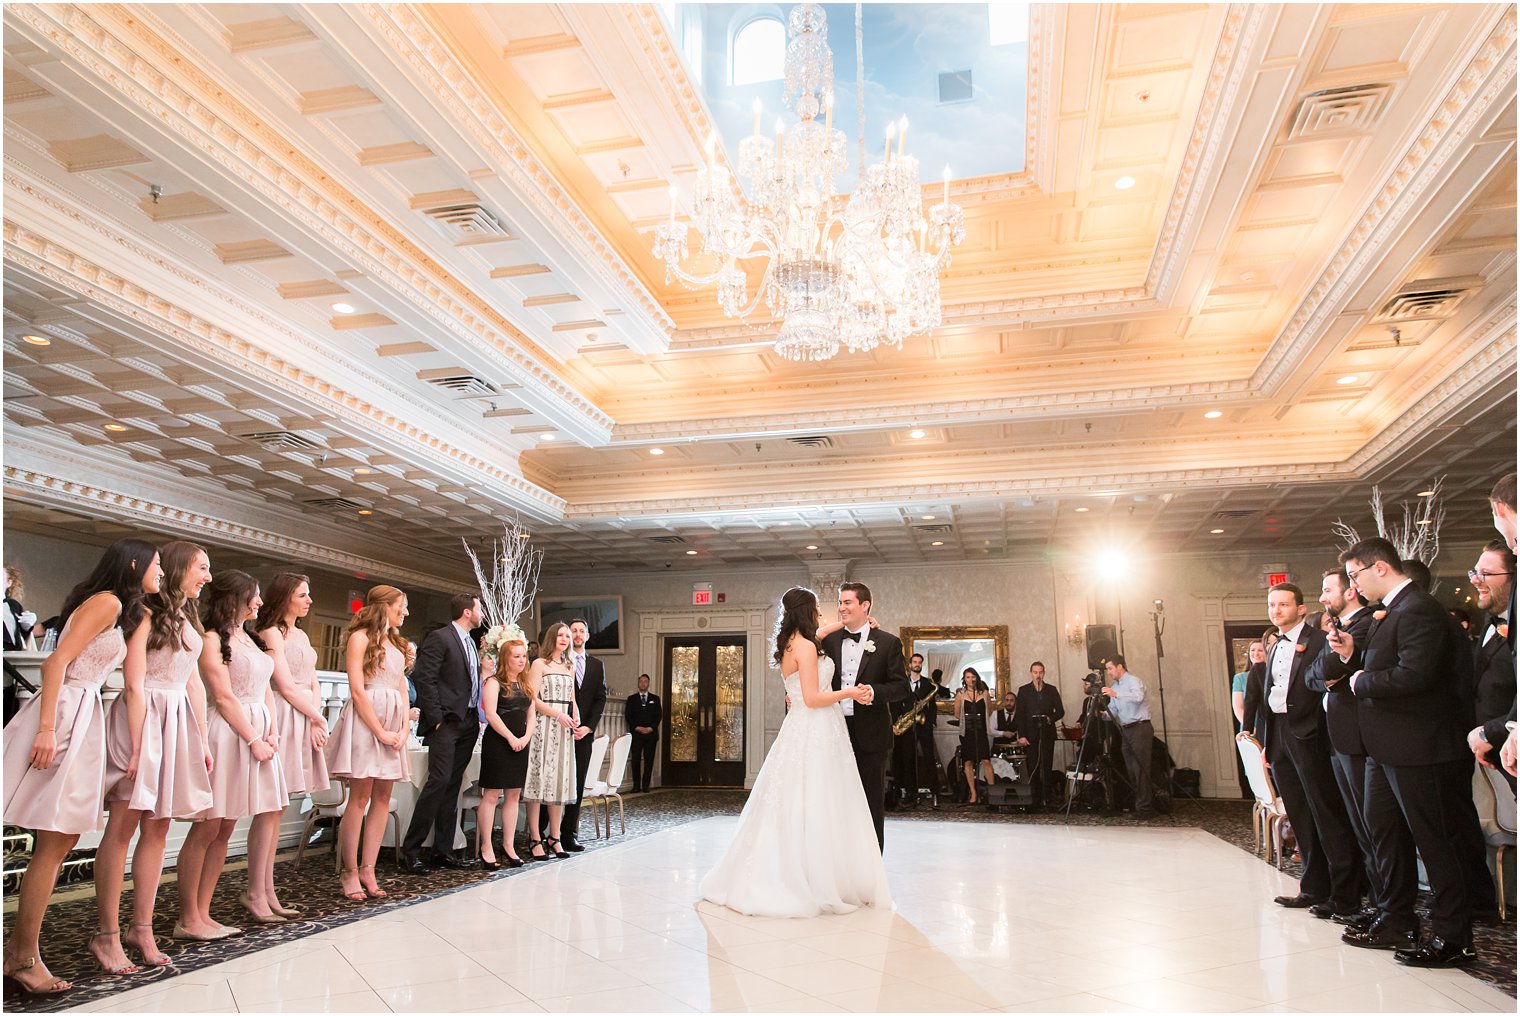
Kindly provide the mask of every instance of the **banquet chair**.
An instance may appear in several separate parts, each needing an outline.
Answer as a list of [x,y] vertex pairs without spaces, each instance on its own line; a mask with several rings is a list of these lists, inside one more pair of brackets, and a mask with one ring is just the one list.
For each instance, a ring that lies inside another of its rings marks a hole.
[[[341,869],[341,861],[336,840],[336,825],[346,810],[349,794],[349,781],[339,778],[333,778],[329,790],[310,793],[312,806],[306,815],[296,853],[295,862],[300,864],[316,823],[324,819],[332,819],[334,824],[334,839],[333,852],[335,873]],[[397,808],[398,802],[394,792],[390,799],[386,825],[394,827],[394,842],[399,845],[401,836]]]
[[1282,828],[1286,818],[1285,808],[1276,790],[1260,744],[1249,733],[1241,732],[1236,739],[1244,770],[1255,798],[1253,809],[1253,824],[1258,854],[1269,848],[1266,859],[1275,862],[1280,870],[1283,864]]
[[632,733],[623,733],[614,744],[607,779],[593,784],[589,782],[584,795],[592,801],[593,816],[595,820],[595,802],[600,800],[605,810],[607,834],[610,839],[610,802],[615,798],[619,804],[620,820],[620,834],[626,832],[623,800],[619,792],[625,777],[631,751]]
[[1505,876],[1505,854],[1516,847],[1516,794],[1497,770],[1481,765],[1475,767],[1473,778],[1474,801],[1486,843],[1494,850],[1493,865],[1498,906],[1501,920],[1507,916]]
[[[601,735],[594,740],[586,774],[586,780],[582,790],[582,798],[592,797],[593,789],[600,781],[600,775],[606,755],[609,739],[607,735]],[[593,819],[597,837],[602,837],[595,807],[593,800],[592,809]]]

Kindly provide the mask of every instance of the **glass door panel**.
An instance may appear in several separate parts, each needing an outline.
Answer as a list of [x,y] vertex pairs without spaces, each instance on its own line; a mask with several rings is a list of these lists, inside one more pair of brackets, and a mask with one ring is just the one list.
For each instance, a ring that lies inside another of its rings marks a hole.
[[744,777],[745,701],[745,641],[743,635],[667,637],[663,676],[666,699],[671,705],[667,713],[665,737],[664,784],[682,786],[742,786]]

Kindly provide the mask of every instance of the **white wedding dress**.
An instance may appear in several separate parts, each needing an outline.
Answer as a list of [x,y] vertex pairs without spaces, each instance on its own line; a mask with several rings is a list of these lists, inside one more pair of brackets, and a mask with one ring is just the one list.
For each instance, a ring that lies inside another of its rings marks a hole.
[[[862,906],[892,908],[884,866],[840,705],[816,709],[805,706],[797,673],[783,678],[792,703],[742,812],[733,842],[701,885],[702,898],[747,915],[786,918],[850,912]],[[834,669],[830,658],[819,657],[819,688],[830,691]]]

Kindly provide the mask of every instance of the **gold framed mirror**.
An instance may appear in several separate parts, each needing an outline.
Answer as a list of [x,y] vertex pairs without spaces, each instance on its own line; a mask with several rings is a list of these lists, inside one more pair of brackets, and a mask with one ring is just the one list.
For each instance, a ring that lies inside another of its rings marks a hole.
[[[999,701],[1004,692],[1012,688],[1008,625],[991,625],[983,626],[903,627],[899,629],[905,660],[911,665],[911,657],[915,652],[925,657],[923,674],[930,677],[936,668],[944,671],[941,681],[952,697],[961,685],[961,675],[967,667],[974,668]],[[948,700],[941,700],[942,712],[949,704]]]

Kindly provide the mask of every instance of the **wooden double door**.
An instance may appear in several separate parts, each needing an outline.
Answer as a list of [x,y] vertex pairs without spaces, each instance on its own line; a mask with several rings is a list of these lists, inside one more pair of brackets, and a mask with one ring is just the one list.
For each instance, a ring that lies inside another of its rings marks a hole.
[[707,636],[668,636],[665,640],[663,686],[666,705],[663,736],[662,784],[669,786],[743,787],[745,772],[745,702],[746,638],[740,634]]

